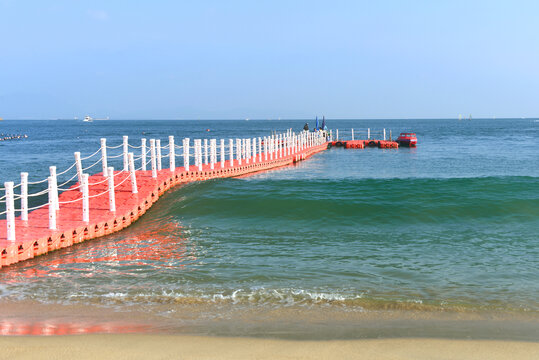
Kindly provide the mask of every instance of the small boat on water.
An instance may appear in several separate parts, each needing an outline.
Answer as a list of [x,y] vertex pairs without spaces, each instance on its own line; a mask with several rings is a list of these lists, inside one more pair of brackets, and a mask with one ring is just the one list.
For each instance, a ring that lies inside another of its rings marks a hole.
[[416,147],[417,145],[417,137],[415,133],[400,133],[400,134],[396,141],[399,145],[399,146]]
[[93,117],[92,119],[91,117],[87,115],[87,116],[84,117],[83,121],[86,122],[91,122],[93,121]]

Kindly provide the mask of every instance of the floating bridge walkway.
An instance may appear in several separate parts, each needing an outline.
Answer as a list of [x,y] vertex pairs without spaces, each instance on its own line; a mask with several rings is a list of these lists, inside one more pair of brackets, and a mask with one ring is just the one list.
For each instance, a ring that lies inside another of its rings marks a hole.
[[[116,232],[127,227],[145,213],[165,191],[177,185],[191,182],[220,178],[244,176],[285,166],[301,161],[339,141],[338,129],[335,142],[332,132],[307,132],[295,133],[290,130],[285,133],[275,134],[262,138],[217,140],[213,139],[196,139],[192,146],[189,138],[182,139],[182,145],[176,145],[174,137],[169,136],[167,145],[162,146],[160,140],[152,139],[141,139],[140,145],[129,144],[128,137],[124,135],[122,144],[108,147],[106,139],[101,139],[101,147],[94,153],[83,158],[79,152],[74,152],[75,162],[63,172],[57,172],[55,166],[50,166],[50,176],[40,181],[28,182],[28,173],[21,173],[21,182],[15,186],[13,182],[5,182],[0,201],[5,208],[0,214],[6,217],[0,221],[0,268],[79,243]],[[108,166],[109,161],[122,164],[121,171]],[[350,144],[366,144],[364,140],[354,140],[353,129]],[[33,188],[41,186],[43,190],[29,194],[29,185]],[[42,199],[41,204],[29,208],[29,199],[34,203]],[[58,185],[58,177],[68,177],[73,174],[70,178]],[[183,166],[176,167],[176,160],[183,160]],[[89,175],[90,171],[97,172],[100,167],[100,172]],[[83,168],[83,162],[91,164]],[[371,138],[370,129],[366,137]],[[385,141],[385,129],[382,135]]]

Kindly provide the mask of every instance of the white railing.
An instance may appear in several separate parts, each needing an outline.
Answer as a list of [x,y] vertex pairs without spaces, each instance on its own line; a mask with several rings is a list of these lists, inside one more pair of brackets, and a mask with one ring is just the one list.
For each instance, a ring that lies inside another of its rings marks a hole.
[[[163,166],[163,160],[168,157],[168,170],[174,173],[176,169],[176,157],[183,157],[183,171],[190,171],[191,158],[197,170],[202,171],[204,165],[209,165],[209,169],[226,168],[228,154],[229,167],[278,159],[298,153],[312,146],[323,144],[326,140],[322,133],[294,132],[287,129],[286,133],[276,134],[264,137],[230,140],[220,139],[195,139],[192,147],[189,138],[183,138],[181,146],[175,144],[173,135],[168,137],[168,144],[161,146],[161,139],[149,139],[150,146],[147,150],[147,139],[141,139],[140,146],[130,145],[128,136],[123,136],[121,145],[109,146],[105,137],[100,140],[100,148],[88,156],[82,158],[80,152],[74,152],[74,163],[59,173],[54,165],[49,167],[50,177],[37,181],[30,181],[28,172],[21,173],[21,182],[16,185],[12,182],[4,182],[4,188],[0,188],[5,194],[0,197],[0,206],[5,206],[5,211],[0,212],[0,216],[5,215],[7,223],[7,239],[12,242],[16,240],[15,213],[20,212],[20,219],[27,226],[29,212],[49,205],[49,229],[56,230],[60,205],[82,202],[81,221],[88,223],[90,219],[90,199],[109,194],[109,211],[116,212],[115,190],[125,182],[130,179],[132,193],[138,193],[136,171],[147,171],[147,156],[150,155],[151,175],[155,180]],[[59,201],[59,192],[76,190],[81,194],[74,199]],[[102,179],[90,178],[90,173],[100,164]],[[91,189],[106,183],[104,190],[90,196]],[[123,169],[115,173],[113,164]],[[140,150],[140,155],[136,155],[129,149]],[[19,195],[14,191],[20,187]],[[20,204],[19,208],[15,207],[16,201]],[[45,194],[48,198],[43,202]],[[63,178],[60,184],[58,178]],[[28,206],[30,200],[32,207]]]
[[[372,130],[371,128],[363,129],[356,129],[352,128],[350,129],[335,129],[335,136],[334,141],[361,140],[369,140],[373,139],[380,140],[391,140],[391,130],[389,130],[389,139],[388,134],[385,128],[377,130]],[[330,136],[334,135],[333,134],[333,130],[330,130]]]

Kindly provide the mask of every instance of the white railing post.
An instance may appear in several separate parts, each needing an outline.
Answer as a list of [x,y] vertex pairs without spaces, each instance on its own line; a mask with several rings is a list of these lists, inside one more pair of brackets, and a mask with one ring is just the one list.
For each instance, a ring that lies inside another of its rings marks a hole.
[[[54,200],[53,189],[53,179],[50,175],[48,178],[48,205],[49,225],[49,229],[52,230],[56,230],[56,212]],[[83,191],[82,186],[81,184],[81,191]],[[84,180],[82,180],[81,183],[82,184]]]
[[242,152],[241,147],[242,149],[242,143],[241,139],[236,139],[236,155],[238,163],[238,165],[242,165],[242,161],[241,156]]
[[340,130],[336,129],[336,139],[338,142],[339,138],[339,131]]
[[156,156],[155,139],[150,139],[150,148],[151,160],[151,164],[152,178],[157,178],[157,171]]
[[386,140],[386,130],[384,127],[383,132],[383,140]]
[[89,196],[88,181],[89,175],[87,174],[83,174],[82,179],[83,177],[82,187],[83,191],[82,192],[82,198],[83,222],[89,223]]
[[136,176],[134,164],[134,156],[132,152],[131,151],[128,155],[129,159],[130,174],[131,178],[132,188],[132,193],[134,194],[138,193],[136,178]]
[[351,135],[352,137],[351,138],[353,142],[354,139],[354,130],[352,127],[351,131]]
[[261,137],[258,137],[258,154],[259,160],[257,161],[262,162],[262,154],[263,152],[262,141]]
[[175,171],[175,151],[174,136],[169,136],[169,165],[170,171],[174,173]]
[[194,158],[194,165],[196,169],[197,172],[199,168],[199,154],[200,150],[199,147],[199,143],[202,141],[199,139],[195,139],[194,142],[193,146]]
[[114,168],[109,166],[107,170],[108,174],[108,180],[109,200],[109,211],[114,212],[116,211],[115,200],[114,176]]
[[370,128],[368,128],[367,131],[367,139],[370,139]]
[[234,146],[233,139],[229,139],[229,155],[230,167],[233,167],[234,163]]
[[56,166],[50,166],[50,175],[53,179],[53,197],[54,205],[56,210],[59,210],[58,194],[57,179]]
[[184,138],[183,143],[183,150],[184,164],[184,168],[187,173],[189,170],[189,165],[190,160],[189,156],[190,150],[190,143],[189,145],[190,139],[188,138]]
[[26,221],[28,220],[28,173],[26,172],[22,172],[21,175],[21,220]]
[[268,146],[269,156],[269,160],[273,160],[273,145],[274,147],[273,139],[273,135],[269,137],[268,138]]
[[128,136],[123,136],[123,169],[124,171],[128,171]]
[[101,138],[101,143],[102,165],[102,169],[103,177],[107,177],[107,172],[108,174],[107,167],[107,151],[106,138]]
[[204,165],[208,165],[208,139],[204,139]]
[[156,142],[156,146],[157,154],[156,152],[157,160],[157,170],[160,171],[162,170],[162,164],[161,147],[161,143],[160,139],[157,139]]
[[225,151],[225,141],[224,139],[220,139],[221,158],[221,168],[224,168],[225,166],[225,160],[226,156]]
[[196,145],[198,157],[197,162],[198,167],[198,171],[202,171],[203,167],[203,161],[202,144],[202,140],[200,139],[198,139]]
[[213,139],[210,139],[210,169],[215,169],[215,162],[217,151],[217,140]]
[[[79,185],[82,184],[82,165],[81,161],[80,152],[75,152],[74,154],[75,158],[77,174]],[[82,192],[82,189],[80,185],[78,190]]]
[[246,164],[249,164],[250,162],[250,139],[244,139],[244,146],[245,152]]
[[146,171],[147,170],[147,166],[146,153],[147,153],[146,146],[146,139],[144,138],[142,139],[141,140],[141,153],[142,171]]
[[284,142],[284,138],[282,133],[280,134],[279,135],[280,142],[279,147],[279,155],[281,159],[283,156]]
[[264,137],[264,161],[267,161],[268,159],[268,148],[269,142],[268,137]]
[[15,218],[14,195],[14,182],[5,182],[4,185],[5,189],[6,201],[6,209],[7,231],[7,241],[16,241],[15,222]]
[[257,139],[253,137],[252,142],[253,163],[256,163],[257,161],[257,142],[256,144]]

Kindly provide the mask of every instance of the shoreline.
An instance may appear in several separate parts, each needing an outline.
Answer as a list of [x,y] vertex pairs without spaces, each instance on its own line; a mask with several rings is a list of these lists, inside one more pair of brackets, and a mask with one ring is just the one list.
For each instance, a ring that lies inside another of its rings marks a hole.
[[360,340],[339,340],[309,341],[222,337],[175,335],[106,334],[108,335],[85,335],[42,337],[31,336],[23,337],[0,337],[1,354],[0,359],[70,359],[76,356],[78,360],[93,359],[230,359],[238,360],[249,359],[413,359],[509,359],[525,360],[539,358],[539,342],[531,342],[491,340],[457,340],[422,338],[403,338]]

